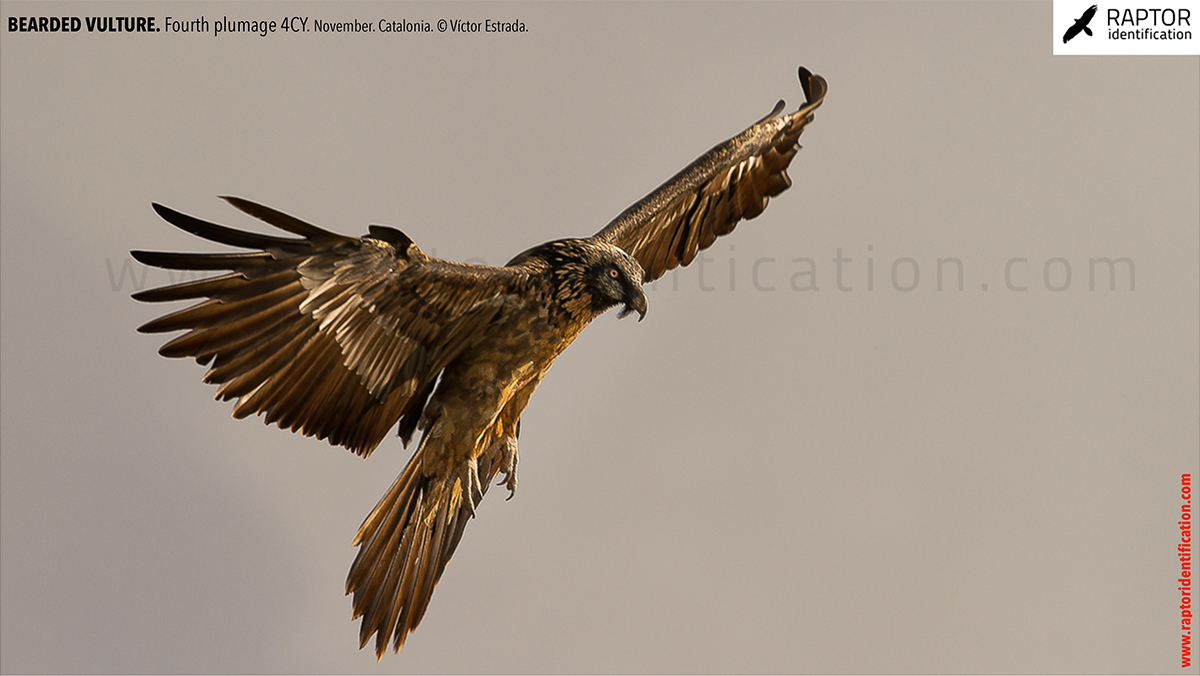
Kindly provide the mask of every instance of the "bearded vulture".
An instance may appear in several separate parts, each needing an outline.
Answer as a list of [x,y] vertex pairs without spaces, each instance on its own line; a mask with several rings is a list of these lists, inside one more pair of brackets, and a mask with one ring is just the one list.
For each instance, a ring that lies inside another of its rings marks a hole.
[[620,316],[648,311],[643,285],[692,260],[743,219],[754,218],[791,183],[786,170],[799,148],[798,139],[827,93],[827,81],[802,67],[798,74],[807,103],[788,115],[781,100],[767,117],[706,153],[588,238],[556,240],[530,248],[502,267],[463,264],[430,257],[400,230],[372,224],[364,237],[343,236],[246,199],[224,197],[232,206],[293,236],[255,234],[207,222],[158,204],[152,206],[170,224],[204,239],[249,251],[205,254],[134,251],[132,257],[144,264],[172,270],[224,270],[227,274],[139,292],[133,298],[149,302],[205,299],[139,327],[140,333],[186,332],[160,347],[163,357],[190,357],[210,368],[202,380],[218,385],[217,400],[234,400],[233,417],[263,414],[264,421],[368,456],[394,426],[406,446],[418,429],[422,432],[417,449],[397,479],[362,524],[353,541],[359,549],[346,581],[346,594],[353,594],[353,618],[361,617],[360,649],[374,636],[378,660],[391,640],[397,652],[423,617],[434,588],[489,486],[500,475],[511,496],[517,484],[517,442],[522,412],[556,358],[594,318],[620,304]]

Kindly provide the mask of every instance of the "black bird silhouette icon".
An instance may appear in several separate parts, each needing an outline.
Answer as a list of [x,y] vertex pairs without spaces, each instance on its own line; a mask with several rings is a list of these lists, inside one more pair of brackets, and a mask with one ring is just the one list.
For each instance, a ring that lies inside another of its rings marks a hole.
[[1098,8],[1097,5],[1092,5],[1085,11],[1063,35],[1063,40],[1064,44],[1068,42],[1082,31],[1089,36],[1094,35],[1088,25],[1096,13]]

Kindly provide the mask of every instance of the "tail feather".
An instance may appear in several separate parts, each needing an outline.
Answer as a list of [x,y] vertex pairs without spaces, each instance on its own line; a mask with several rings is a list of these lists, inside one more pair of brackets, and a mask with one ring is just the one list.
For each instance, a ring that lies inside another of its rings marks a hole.
[[[353,594],[353,618],[362,618],[359,646],[364,648],[374,634],[376,658],[381,658],[391,637],[397,652],[403,646],[407,636],[420,623],[436,585],[459,542],[473,510],[483,496],[477,496],[469,506],[470,497],[462,491],[457,477],[423,474],[422,448],[419,448],[400,475],[365,520],[353,540],[360,548],[347,577],[346,594]],[[481,458],[479,476],[485,491],[501,468],[491,459]]]
[[425,460],[449,456],[446,447],[426,433],[412,458],[361,525],[352,543],[360,548],[347,577],[346,594],[353,594],[353,618],[362,618],[360,629],[360,648],[365,647],[374,634],[376,658],[381,659],[390,639],[396,652],[422,620],[435,587],[459,543],[467,525],[486,492],[501,471],[508,471],[504,455],[508,439],[515,446],[517,422],[502,415],[476,442],[483,451],[476,459],[479,487],[473,495],[469,487],[463,489],[463,466]]

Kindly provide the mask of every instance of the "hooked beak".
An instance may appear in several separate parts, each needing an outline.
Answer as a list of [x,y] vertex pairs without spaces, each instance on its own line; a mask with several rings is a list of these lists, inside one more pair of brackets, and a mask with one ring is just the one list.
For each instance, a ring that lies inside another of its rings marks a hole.
[[618,319],[623,318],[635,311],[639,314],[639,322],[643,320],[648,310],[648,302],[643,289],[638,285],[629,296],[627,296],[625,305],[618,314]]

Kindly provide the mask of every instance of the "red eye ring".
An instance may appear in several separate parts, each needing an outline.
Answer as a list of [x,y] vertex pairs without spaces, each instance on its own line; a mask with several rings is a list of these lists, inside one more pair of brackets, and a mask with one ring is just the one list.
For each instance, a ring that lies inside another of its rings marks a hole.
[[607,271],[608,275],[612,278],[615,279],[619,278],[619,272],[617,268],[610,266]]

